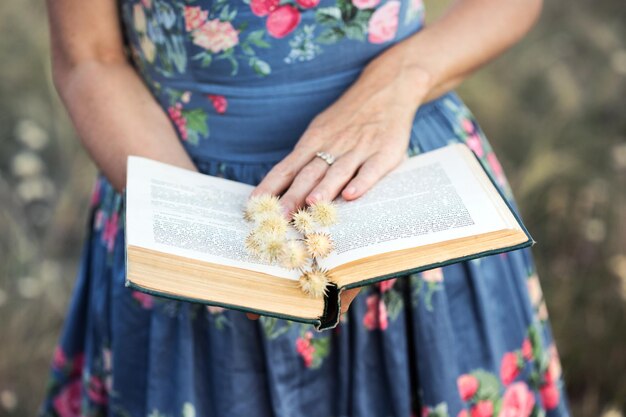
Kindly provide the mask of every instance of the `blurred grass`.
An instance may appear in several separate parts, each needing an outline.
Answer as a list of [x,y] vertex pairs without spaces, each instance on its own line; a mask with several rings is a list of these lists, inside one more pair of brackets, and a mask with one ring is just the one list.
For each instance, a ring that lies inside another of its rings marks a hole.
[[[546,2],[541,21],[525,40],[472,77],[458,91],[476,115],[497,152],[511,182],[526,223],[538,243],[534,250],[562,362],[574,416],[588,417],[620,417],[626,412],[626,261],[626,14],[623,0],[580,1],[574,6],[564,0]],[[42,1],[0,2],[0,158],[0,403],[0,416],[34,415],[46,383],[48,363],[64,316],[77,267],[94,169],[79,145],[51,83],[46,18]],[[446,3],[429,0],[427,5],[431,17],[440,12]]]

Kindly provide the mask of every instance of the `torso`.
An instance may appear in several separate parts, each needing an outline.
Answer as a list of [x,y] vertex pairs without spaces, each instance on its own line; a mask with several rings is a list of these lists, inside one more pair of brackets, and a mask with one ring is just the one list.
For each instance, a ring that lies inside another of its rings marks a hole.
[[202,0],[193,2],[178,0],[119,0],[123,26],[133,59],[148,86],[170,117],[188,151],[194,156],[238,161],[279,160],[293,146],[312,118],[329,105],[353,82],[366,64],[383,50],[420,29],[423,24],[424,12],[421,0],[292,0],[279,2],[275,0]]

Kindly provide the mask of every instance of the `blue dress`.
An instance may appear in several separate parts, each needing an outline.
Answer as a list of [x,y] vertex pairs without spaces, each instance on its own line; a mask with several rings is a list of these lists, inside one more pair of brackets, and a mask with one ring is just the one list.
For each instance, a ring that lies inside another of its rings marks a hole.
[[[241,312],[154,297],[125,288],[123,199],[101,175],[95,182],[86,237],[79,270],[63,331],[53,356],[47,394],[41,406],[41,416],[206,417],[360,417],[461,416],[486,417],[569,416],[558,353],[551,335],[547,313],[531,252],[526,249],[403,276],[363,288],[335,329],[317,332],[309,325],[266,317],[251,321]],[[173,124],[186,150],[203,173],[255,184],[291,150],[313,117],[337,100],[373,56],[423,28],[424,10],[421,0],[118,0],[119,14],[131,63]],[[516,204],[499,162],[473,115],[453,91],[421,106],[415,115],[407,153],[416,155],[454,142],[465,142],[476,154],[515,208]]]

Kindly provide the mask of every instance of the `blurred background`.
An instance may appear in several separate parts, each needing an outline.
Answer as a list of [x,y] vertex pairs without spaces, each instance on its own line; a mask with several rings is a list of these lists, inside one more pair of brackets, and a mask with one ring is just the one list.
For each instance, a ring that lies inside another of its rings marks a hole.
[[[623,0],[579,1],[553,0],[545,4],[541,21],[526,39],[468,80],[459,91],[482,125],[506,170],[526,223],[538,243],[534,249],[574,415],[582,417],[623,417],[626,412],[626,189],[626,6]],[[47,381],[48,364],[61,327],[75,275],[87,217],[87,203],[96,170],[78,144],[75,133],[51,83],[46,9],[40,0],[0,1],[0,252],[0,416],[34,416]],[[448,2],[426,1],[430,20],[443,10]]]

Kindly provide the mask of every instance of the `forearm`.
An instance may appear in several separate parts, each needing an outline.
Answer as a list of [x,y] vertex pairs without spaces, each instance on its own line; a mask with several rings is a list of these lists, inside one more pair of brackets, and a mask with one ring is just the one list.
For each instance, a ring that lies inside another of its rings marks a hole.
[[[537,20],[542,6],[542,0],[457,0],[439,20],[391,47],[373,61],[368,67],[368,71],[377,73],[378,78],[385,70],[389,75],[389,79],[399,79],[406,84],[407,97],[413,90],[419,94],[406,98],[417,106],[455,87],[468,75],[503,52],[522,38]],[[423,96],[422,88],[427,92]]]
[[177,136],[173,126],[165,113],[133,68],[127,63],[117,61],[110,63],[94,60],[87,60],[74,65],[69,69],[55,72],[55,84],[81,141],[95,163],[117,190],[122,190],[126,183],[126,162],[129,155],[143,156],[190,169],[195,169],[194,165],[185,151]]

